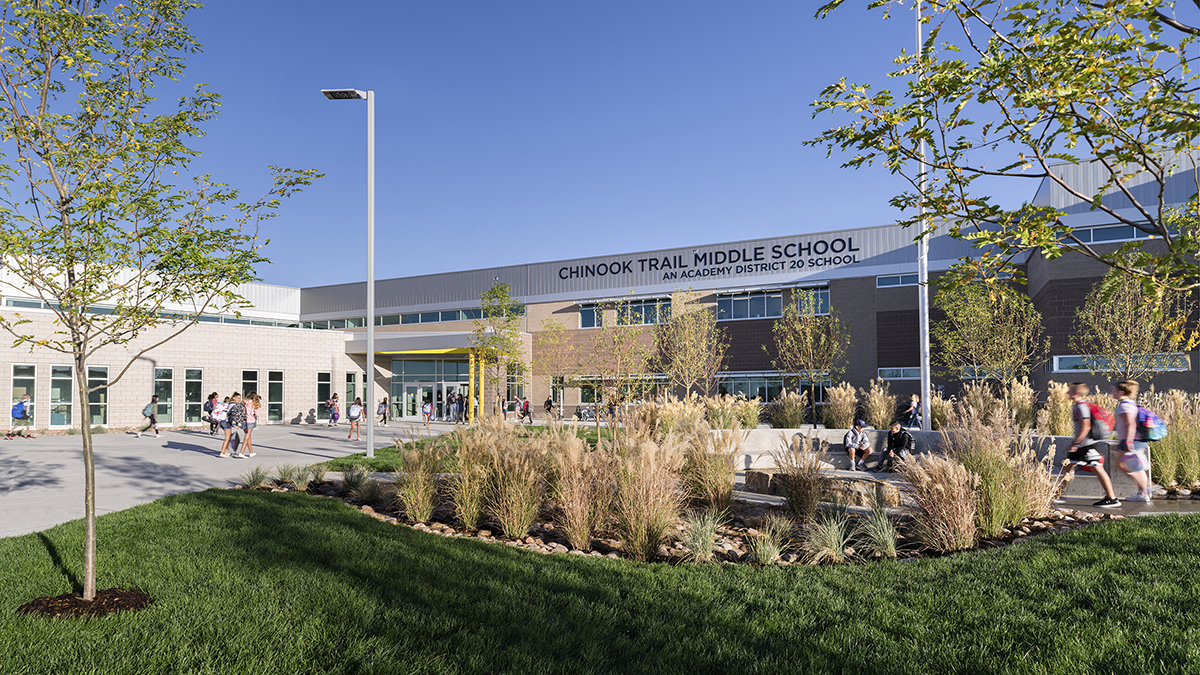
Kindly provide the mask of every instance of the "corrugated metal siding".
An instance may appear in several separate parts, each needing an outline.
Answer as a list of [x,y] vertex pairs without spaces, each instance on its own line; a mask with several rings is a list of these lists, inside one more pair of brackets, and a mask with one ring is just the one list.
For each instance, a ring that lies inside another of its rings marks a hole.
[[[1134,176],[1125,182],[1125,187],[1141,205],[1149,209],[1157,209],[1159,188],[1163,188],[1163,198],[1166,204],[1183,204],[1196,193],[1196,158],[1186,155],[1172,155],[1167,161],[1176,168],[1161,187],[1151,174],[1142,173]],[[1067,163],[1051,166],[1052,172],[1073,189],[1085,195],[1091,196],[1110,178],[1110,173],[1104,165],[1094,160],[1076,165]],[[1090,200],[1080,200],[1051,179],[1044,179],[1032,203],[1038,206],[1046,206],[1060,210],[1068,214],[1086,213],[1092,210]],[[1129,198],[1116,187],[1109,187],[1101,201],[1104,205],[1114,209],[1125,209],[1134,206]]]

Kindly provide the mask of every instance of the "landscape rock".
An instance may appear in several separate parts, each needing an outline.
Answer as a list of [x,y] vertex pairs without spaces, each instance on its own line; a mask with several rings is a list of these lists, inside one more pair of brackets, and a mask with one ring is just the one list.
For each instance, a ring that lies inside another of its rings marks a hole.
[[871,504],[878,490],[885,506],[902,506],[901,494],[896,486],[888,482],[868,477],[845,477],[835,476],[826,480],[824,484],[821,499],[825,501],[832,501],[857,506],[867,506]]

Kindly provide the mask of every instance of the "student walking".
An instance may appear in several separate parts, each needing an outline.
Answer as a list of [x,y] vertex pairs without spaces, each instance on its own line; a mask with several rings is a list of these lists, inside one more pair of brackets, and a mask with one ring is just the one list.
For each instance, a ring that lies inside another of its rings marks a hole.
[[1124,380],[1113,384],[1112,395],[1119,401],[1114,412],[1116,437],[1122,454],[1119,464],[1121,470],[1131,477],[1139,487],[1136,493],[1126,497],[1126,501],[1147,503],[1151,501],[1148,453],[1149,446],[1146,440],[1137,438],[1139,409],[1135,401],[1140,386],[1133,380]]
[[389,406],[388,397],[385,396],[378,405],[376,414],[380,416],[380,426],[386,427],[388,418]]
[[228,418],[229,409],[231,402],[231,397],[225,397],[222,401],[214,403],[214,407],[212,418],[224,433],[224,439],[221,447],[219,456],[223,458],[227,458],[231,457],[229,450],[232,432],[232,428]]
[[[1120,501],[1116,499],[1110,476],[1105,469],[1101,443],[1106,443],[1112,432],[1114,419],[1107,411],[1086,400],[1090,390],[1087,384],[1078,382],[1069,384],[1068,394],[1072,402],[1072,413],[1074,428],[1074,437],[1067,458],[1069,464],[1061,483],[1061,491],[1074,479],[1077,467],[1084,467],[1096,475],[1105,493],[1105,497],[1092,505],[1102,508],[1114,508],[1120,505]],[[1056,499],[1055,503],[1063,503],[1061,499]]]
[[433,404],[431,400],[426,400],[422,407],[423,424],[428,428],[433,411]]
[[253,457],[257,455],[252,449],[251,439],[253,431],[256,427],[261,405],[261,397],[254,391],[250,391],[243,402],[246,416],[246,419],[242,426],[245,433],[243,452],[247,457]]
[[18,426],[24,426],[24,438],[29,439],[35,439],[36,437],[30,434],[30,430],[31,416],[29,410],[31,400],[29,394],[24,394],[18,403],[14,404],[11,411],[12,421],[5,440],[12,440],[13,436],[17,433]]
[[204,414],[201,419],[209,423],[209,434],[215,436],[217,430],[219,426],[219,422],[213,418],[213,411],[219,397],[218,392],[212,392],[207,399],[203,406]]
[[351,440],[351,435],[355,436],[354,441],[361,441],[361,426],[360,422],[364,412],[361,398],[356,397],[353,403],[349,406],[347,411],[348,415],[349,429],[347,440]]
[[136,437],[140,438],[144,432],[154,429],[155,438],[162,438],[157,425],[156,412],[158,401],[158,395],[152,395],[150,402],[143,408],[142,413],[143,417],[149,420],[148,426],[136,432]]
[[246,459],[245,451],[242,447],[244,428],[247,417],[245,404],[240,393],[235,392],[230,398],[228,410],[229,435],[230,441],[229,446],[233,459]]
[[338,394],[334,393],[330,399],[326,403],[327,409],[329,413],[329,423],[326,425],[331,427],[338,426],[338,421],[340,416],[339,411],[340,411],[338,398]]

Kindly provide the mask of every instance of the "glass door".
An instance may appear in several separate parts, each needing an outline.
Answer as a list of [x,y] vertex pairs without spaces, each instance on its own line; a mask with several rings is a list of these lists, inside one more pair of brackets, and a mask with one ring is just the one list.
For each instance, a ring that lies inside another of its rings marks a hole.
[[411,419],[419,418],[420,414],[420,402],[419,397],[421,388],[417,385],[405,385],[404,390],[404,399],[401,417]]

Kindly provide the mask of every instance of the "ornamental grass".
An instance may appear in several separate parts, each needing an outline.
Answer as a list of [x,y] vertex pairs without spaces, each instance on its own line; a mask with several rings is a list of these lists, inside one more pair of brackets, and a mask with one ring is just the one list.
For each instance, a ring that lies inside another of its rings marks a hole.
[[796,517],[802,520],[808,520],[813,516],[820,498],[823,486],[828,474],[832,471],[832,467],[824,461],[828,450],[828,444],[816,438],[810,440],[799,436],[794,436],[790,439],[780,433],[780,449],[772,453],[777,472],[775,477],[784,491],[787,506]]
[[972,474],[957,460],[932,454],[920,454],[900,465],[899,472],[909,484],[908,490],[915,508],[915,529],[918,540],[927,547],[943,553],[973,548],[977,540],[976,515],[976,485],[979,479]]
[[615,481],[615,465],[611,453],[606,449],[591,450],[582,439],[572,434],[563,434],[556,437],[552,443],[555,474],[554,494],[562,514],[560,529],[575,549],[590,551],[592,536],[607,523],[611,513],[612,499]]
[[742,431],[739,420],[735,418],[730,429],[710,429],[707,424],[700,422],[685,430],[680,430],[678,437],[684,447],[684,460],[681,471],[684,487],[690,497],[703,507],[720,511],[728,509],[733,501],[733,492],[737,469],[736,462],[747,432]]
[[398,506],[402,507],[407,517],[414,522],[429,522],[438,501],[438,490],[436,480],[436,475],[442,463],[443,455],[442,445],[413,443],[404,446],[398,439],[396,443],[400,458],[399,465],[393,475],[394,483],[396,487],[396,501]]
[[827,388],[826,393],[828,400],[825,410],[825,424],[828,429],[849,429],[852,425],[857,412],[858,402],[854,387],[848,383],[842,382],[836,386]]
[[799,392],[785,391],[767,407],[767,418],[772,428],[797,429],[805,425],[809,421],[807,416],[809,405],[808,392]]
[[870,382],[869,389],[859,389],[863,401],[866,420],[871,426],[877,429],[887,429],[896,418],[897,396],[890,393],[890,384],[882,379],[874,379]]
[[656,556],[659,547],[682,511],[685,496],[680,490],[680,471],[685,457],[678,436],[670,434],[659,442],[642,438],[617,450],[617,486],[614,510],[619,531],[629,556],[639,560],[650,560]]

